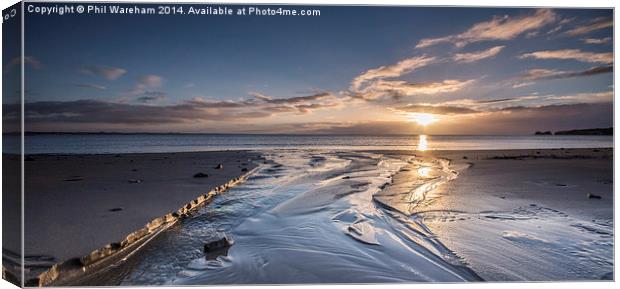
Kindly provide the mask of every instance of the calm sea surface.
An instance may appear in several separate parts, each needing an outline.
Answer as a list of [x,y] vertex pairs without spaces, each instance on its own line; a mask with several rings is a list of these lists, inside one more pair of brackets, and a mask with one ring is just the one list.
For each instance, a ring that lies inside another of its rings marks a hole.
[[[561,148],[580,148],[613,147],[613,136],[465,136],[401,135],[382,136],[360,135],[251,135],[233,134],[229,135],[217,134],[73,134],[42,134],[26,136],[25,151],[29,154],[51,153],[56,154],[78,154],[168,152],[231,150],[311,149],[366,150],[386,149],[391,150],[472,150],[495,149]],[[4,152],[18,152],[19,148],[10,146],[19,137],[4,135]]]

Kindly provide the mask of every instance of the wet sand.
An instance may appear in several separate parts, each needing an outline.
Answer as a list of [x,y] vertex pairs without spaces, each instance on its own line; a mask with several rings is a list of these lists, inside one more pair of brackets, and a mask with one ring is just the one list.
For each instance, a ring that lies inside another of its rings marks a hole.
[[[25,167],[25,246],[26,262],[34,271],[26,275],[31,278],[41,269],[72,258],[79,258],[110,243],[119,242],[129,234],[139,229],[152,220],[175,211],[189,202],[255,167],[259,154],[240,151],[230,152],[143,154],[100,155],[34,155],[26,158]],[[208,177],[194,178],[198,172],[207,173]],[[222,168],[216,168],[221,163]]]
[[458,178],[429,193],[428,200],[416,209],[417,214],[439,239],[486,281],[555,281],[612,279],[613,272],[613,151],[609,149],[559,149],[549,150],[451,152],[430,152],[426,154],[452,159],[452,167],[460,167]]
[[[123,265],[82,285],[211,284],[335,283],[504,280],[577,280],[608,279],[613,241],[612,221],[613,209],[613,151],[609,149],[569,149],[565,150],[340,152],[302,151],[265,153],[266,159],[246,183],[232,189],[158,237]],[[47,264],[86,254],[112,241],[118,241],[150,220],[175,210],[200,194],[241,174],[241,167],[253,168],[247,159],[259,159],[259,155],[245,152],[113,155],[37,156],[26,164],[27,187],[26,204],[26,254]],[[207,261],[200,248],[209,237],[222,232],[231,235],[235,242],[226,255]],[[192,178],[196,172],[208,172],[209,178]],[[219,162],[225,166],[222,170],[213,169]],[[588,193],[602,198],[587,198]]]

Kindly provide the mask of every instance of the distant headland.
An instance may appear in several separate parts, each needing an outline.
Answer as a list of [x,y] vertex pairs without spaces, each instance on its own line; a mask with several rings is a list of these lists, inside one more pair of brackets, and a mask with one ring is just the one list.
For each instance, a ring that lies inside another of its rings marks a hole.
[[537,131],[536,130],[535,135],[613,135],[613,127],[608,127],[610,128],[602,128],[582,129],[572,130],[560,131],[556,131],[554,134],[550,131]]

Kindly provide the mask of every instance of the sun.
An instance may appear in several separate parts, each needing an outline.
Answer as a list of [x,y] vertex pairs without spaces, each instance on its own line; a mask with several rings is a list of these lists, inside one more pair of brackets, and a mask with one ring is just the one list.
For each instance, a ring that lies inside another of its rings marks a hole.
[[411,113],[413,114],[409,114],[409,118],[417,123],[422,126],[426,126],[437,121],[438,120],[436,116],[432,114],[424,113]]

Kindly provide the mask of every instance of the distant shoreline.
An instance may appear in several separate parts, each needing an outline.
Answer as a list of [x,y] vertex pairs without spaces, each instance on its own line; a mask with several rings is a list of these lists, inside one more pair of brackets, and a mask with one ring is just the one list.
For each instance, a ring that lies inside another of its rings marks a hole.
[[[414,134],[416,133],[408,134],[357,134],[353,133],[349,134],[336,134],[314,133],[222,133],[200,132],[59,132],[31,131],[24,132],[24,136],[46,135],[156,135],[178,135],[182,136],[186,135],[191,136],[206,136],[210,135],[215,136],[418,136],[422,135],[437,136],[452,136],[456,137],[477,136],[493,137],[494,136],[516,137],[523,136],[523,137],[532,136],[532,134]],[[554,135],[609,135],[607,134],[572,134],[567,132],[579,131],[602,130],[600,129],[583,129],[581,130],[575,130],[557,131]],[[22,132],[3,132],[2,135],[13,136],[20,136]],[[610,130],[614,128],[606,128]]]

